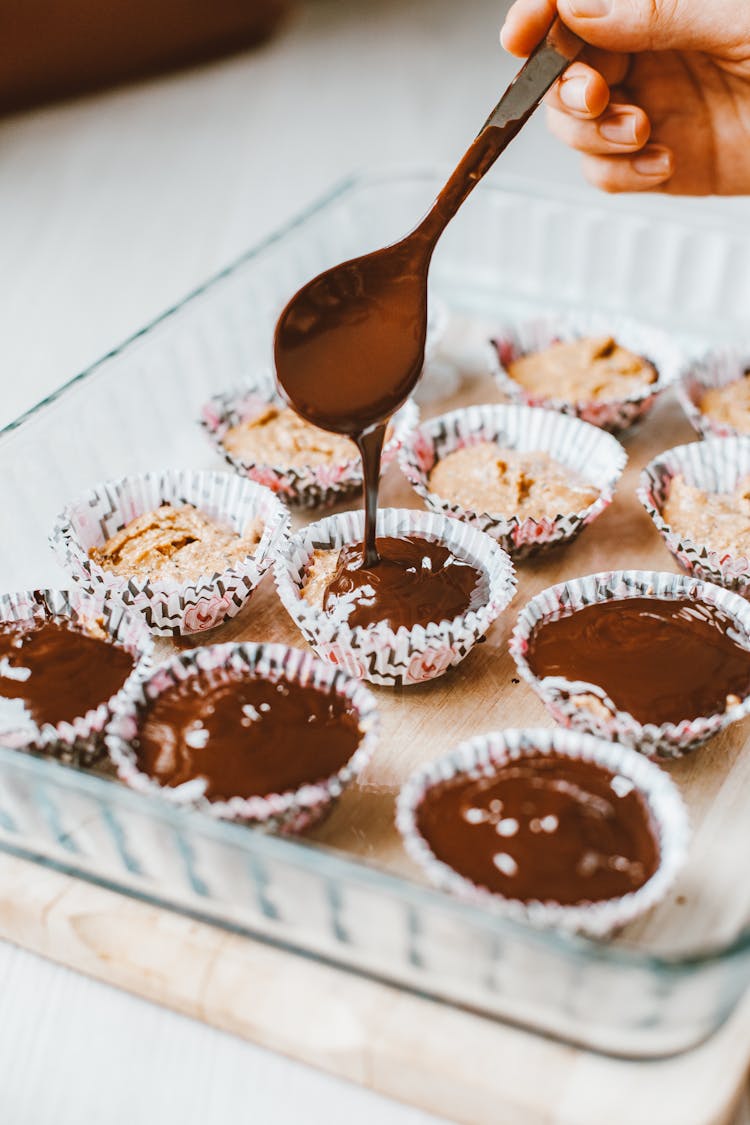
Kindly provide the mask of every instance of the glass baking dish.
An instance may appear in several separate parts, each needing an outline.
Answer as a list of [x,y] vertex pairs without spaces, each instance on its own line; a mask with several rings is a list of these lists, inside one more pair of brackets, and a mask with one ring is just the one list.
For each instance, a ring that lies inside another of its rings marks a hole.
[[[687,1049],[713,1032],[733,1010],[750,979],[750,911],[740,902],[714,934],[703,924],[672,943],[642,937],[599,943],[527,928],[432,890],[388,851],[349,848],[328,831],[312,839],[285,840],[173,808],[127,790],[107,776],[0,748],[0,848],[314,958],[590,1048],[630,1057],[663,1056]],[[97,480],[167,466],[221,467],[196,423],[202,402],[269,362],[272,328],[281,305],[298,285],[329,264],[389,241],[412,226],[441,185],[436,172],[353,179],[0,433],[0,506],[5,518],[0,550],[0,589],[11,590],[65,582],[46,541],[54,517],[66,501]],[[562,306],[628,313],[667,327],[691,348],[742,337],[750,307],[750,232],[730,224],[715,225],[651,199],[637,205],[576,194],[548,196],[535,187],[498,178],[478,190],[450,228],[435,258],[431,284],[452,315],[444,352],[435,361],[435,382],[451,366],[453,380],[474,378],[483,363],[485,327],[492,319]],[[263,639],[262,624],[272,612],[284,617],[269,580],[237,621],[204,639]],[[430,706],[420,687],[411,694],[377,692],[393,724],[399,708]],[[729,854],[747,856],[749,837],[733,826]],[[732,742],[731,769],[742,763],[743,735]],[[475,732],[488,728],[481,709],[474,717]],[[392,793],[380,806],[383,818],[392,815]],[[282,639],[295,638],[288,622]]]

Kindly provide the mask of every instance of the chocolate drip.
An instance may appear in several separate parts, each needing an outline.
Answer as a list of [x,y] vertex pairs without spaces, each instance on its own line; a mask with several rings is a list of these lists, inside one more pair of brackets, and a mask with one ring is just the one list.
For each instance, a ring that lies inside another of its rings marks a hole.
[[629,781],[587,761],[542,755],[500,766],[491,777],[458,776],[428,789],[417,811],[417,825],[436,857],[479,886],[516,900],[554,902],[564,906],[619,897],[639,888],[654,874],[659,862],[659,850],[649,811],[642,797]]
[[342,597],[352,605],[347,621],[351,627],[372,625],[386,620],[393,630],[449,620],[468,611],[483,578],[478,569],[454,556],[448,547],[416,536],[400,538],[386,537],[376,539],[380,561],[373,567],[361,565],[361,544],[345,546],[340,553],[336,570],[325,590],[323,608],[331,612]]
[[122,686],[134,667],[134,659],[125,649],[67,624],[53,621],[4,624],[0,626],[0,697],[21,700],[36,724],[69,722],[110,699]]
[[168,688],[146,707],[135,747],[139,768],[165,786],[175,787],[197,777],[206,779],[206,796],[211,800],[286,792],[304,784],[319,782],[337,772],[353,755],[362,737],[356,716],[343,698],[333,692],[283,681],[274,682],[220,669],[213,673],[196,675]]
[[666,599],[638,597],[596,603],[541,623],[530,639],[527,660],[536,677],[554,676],[595,685],[602,689],[618,708],[642,723],[674,723],[725,711],[729,702],[736,702],[750,692],[750,652],[733,640],[731,619],[721,609],[686,599]]

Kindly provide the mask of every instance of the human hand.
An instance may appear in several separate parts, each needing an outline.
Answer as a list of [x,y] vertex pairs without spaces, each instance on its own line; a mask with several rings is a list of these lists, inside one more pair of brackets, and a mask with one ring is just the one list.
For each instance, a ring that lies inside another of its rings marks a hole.
[[515,0],[501,33],[502,46],[515,55],[527,56],[546,32],[557,10],[563,21],[589,45],[547,96],[548,125],[555,136],[584,154],[583,172],[592,184],[610,192],[659,190],[676,194],[750,194],[750,2],[746,0],[556,0]]

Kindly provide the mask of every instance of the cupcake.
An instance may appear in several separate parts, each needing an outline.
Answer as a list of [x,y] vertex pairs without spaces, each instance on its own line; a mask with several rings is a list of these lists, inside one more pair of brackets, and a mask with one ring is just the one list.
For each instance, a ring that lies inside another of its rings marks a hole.
[[650,909],[666,895],[685,859],[689,832],[686,813],[678,791],[664,771],[630,749],[574,732],[534,729],[495,732],[464,743],[446,757],[421,768],[407,781],[398,798],[397,823],[408,853],[440,888],[531,924],[604,937]]
[[458,410],[421,424],[405,443],[400,455],[400,466],[410,482],[431,509],[462,519],[492,536],[509,552],[519,557],[572,539],[610,504],[627,459],[620,442],[595,427],[548,410],[521,406],[485,405]]
[[202,647],[174,657],[145,679],[130,685],[106,732],[106,746],[121,781],[139,792],[158,795],[175,806],[199,808],[216,818],[297,832],[319,819],[368,761],[376,740],[377,721],[374,701],[368,690],[340,671],[297,649],[267,644],[227,644]]
[[410,685],[436,678],[460,662],[511,600],[515,590],[514,568],[506,553],[488,536],[453,519],[416,511],[381,509],[378,513],[378,546],[386,565],[374,580],[379,589],[366,589],[358,572],[364,520],[363,512],[348,512],[323,519],[298,531],[280,551],[275,564],[275,578],[280,599],[318,655],[357,676],[384,685]]
[[642,472],[637,495],[674,556],[688,571],[705,580],[716,583],[746,596],[750,593],[750,436],[719,439],[710,438],[703,442],[684,445],[664,452],[650,462]]
[[630,745],[648,754],[674,758],[698,746],[750,711],[750,605],[736,594],[696,579],[668,573],[628,571],[601,573],[550,587],[531,600],[520,614],[509,645],[520,675],[533,687],[557,722]]
[[[269,488],[289,503],[310,507],[329,505],[362,488],[362,471],[360,454],[354,442],[346,436],[321,430],[303,419],[281,401],[271,375],[266,372],[253,385],[214,397],[203,407],[201,424],[218,452],[241,474]],[[394,416],[387,432],[382,461],[384,470],[394,458],[404,439],[418,419],[418,410],[410,400]]]
[[701,436],[726,437],[750,433],[750,347],[714,350],[691,365],[678,386],[678,396],[689,421]]
[[88,590],[110,589],[128,605],[141,611],[153,633],[163,636],[197,633],[217,626],[238,614],[272,562],[273,552],[286,535],[289,516],[283,504],[266,488],[228,473],[178,470],[124,478],[98,486],[66,507],[56,522],[50,539],[64,567]]
[[630,427],[651,409],[659,393],[678,378],[681,370],[681,356],[668,337],[652,328],[614,317],[581,316],[541,318],[501,329],[492,340],[492,365],[502,388],[512,399],[533,406],[542,406],[575,416],[608,430],[619,431]]
[[0,746],[51,753],[64,760],[88,765],[101,751],[100,736],[118,699],[150,664],[152,649],[151,637],[141,617],[126,610],[120,602],[107,595],[94,596],[79,589],[63,590],[42,589],[0,595]]

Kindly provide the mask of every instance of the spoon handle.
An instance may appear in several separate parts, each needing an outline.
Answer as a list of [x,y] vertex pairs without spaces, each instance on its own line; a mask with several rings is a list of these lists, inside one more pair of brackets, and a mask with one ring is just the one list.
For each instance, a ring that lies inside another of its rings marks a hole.
[[557,18],[545,39],[539,44],[507,89],[447,182],[431,209],[414,232],[422,240],[428,259],[441,234],[469,194],[525,124],[550,88],[583,49],[584,43]]

